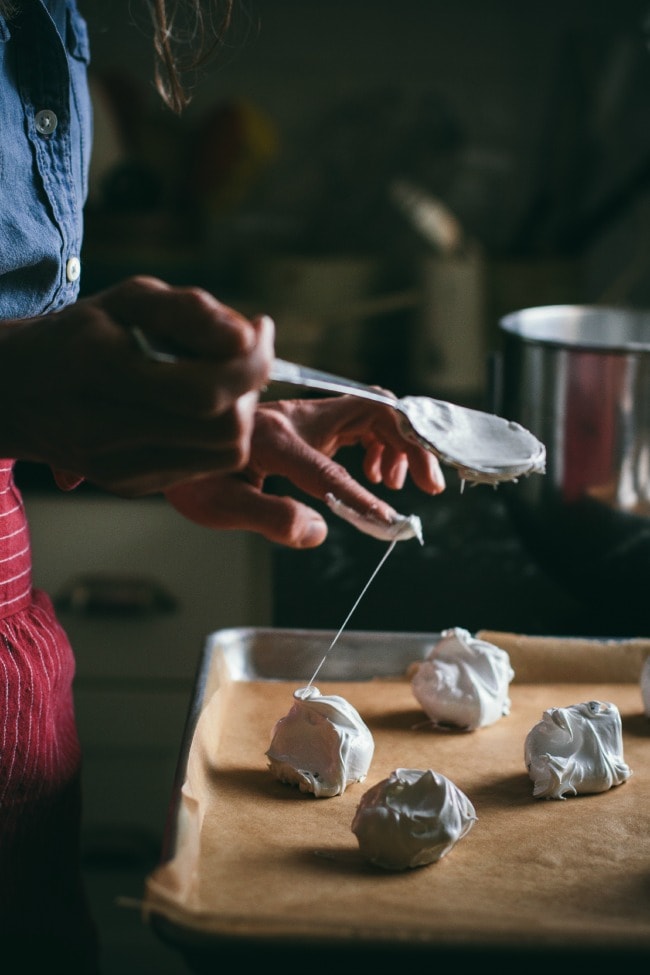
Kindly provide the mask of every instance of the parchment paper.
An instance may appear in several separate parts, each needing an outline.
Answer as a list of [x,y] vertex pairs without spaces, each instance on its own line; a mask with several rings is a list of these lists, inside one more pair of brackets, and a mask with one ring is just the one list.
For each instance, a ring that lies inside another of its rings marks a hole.
[[[342,796],[319,800],[272,779],[265,757],[275,722],[288,711],[297,682],[231,681],[216,652],[189,754],[178,819],[176,855],[148,876],[144,914],[158,913],[177,925],[215,937],[326,939],[331,942],[490,945],[650,948],[650,720],[644,716],[637,674],[650,646],[646,640],[594,648],[592,641],[541,641],[515,635],[480,634],[502,646],[510,639],[517,678],[511,686],[512,712],[493,725],[470,733],[434,730],[414,699],[407,678],[317,684],[322,692],[342,694],[359,710],[375,738],[375,754],[366,782],[348,787]],[[362,861],[350,823],[363,791],[398,767],[432,768],[448,776],[473,801],[479,821],[442,861],[417,869],[393,874]],[[524,737],[548,707],[565,706],[590,700],[613,701],[622,712],[625,758],[633,773],[627,782],[604,793],[557,800],[535,800],[523,760]],[[539,683],[540,665],[551,679]]]

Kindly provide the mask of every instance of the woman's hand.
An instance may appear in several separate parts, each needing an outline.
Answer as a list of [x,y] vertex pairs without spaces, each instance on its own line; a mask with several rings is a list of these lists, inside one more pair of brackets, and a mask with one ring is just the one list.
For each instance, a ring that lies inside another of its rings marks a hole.
[[[272,321],[264,316],[251,322],[201,289],[172,287],[154,278],[133,278],[61,311],[35,319],[0,323],[0,408],[3,418],[0,434],[0,456],[47,463],[57,472],[57,481],[67,487],[82,478],[115,493],[131,497],[155,492],[207,471],[229,472],[241,469],[247,462],[259,391],[266,383],[273,356],[274,330]],[[173,346],[178,352],[178,362],[161,363],[148,360],[137,347],[130,329],[137,325],[152,341]]]
[[246,468],[234,475],[210,474],[173,487],[165,492],[170,503],[189,520],[214,529],[240,529],[256,531],[272,541],[296,548],[314,547],[323,542],[327,534],[327,523],[313,508],[292,498],[264,494],[265,478],[276,475],[286,478],[302,491],[321,501],[330,493],[363,516],[370,516],[391,526],[396,511],[360,485],[333,457],[343,447],[361,445],[364,450],[364,474],[372,484],[382,484],[394,490],[402,488],[409,472],[415,484],[425,493],[436,495],[444,489],[444,479],[437,460],[433,454],[402,436],[395,412],[388,407],[351,396],[339,396],[330,398],[280,401],[258,405],[249,462]]

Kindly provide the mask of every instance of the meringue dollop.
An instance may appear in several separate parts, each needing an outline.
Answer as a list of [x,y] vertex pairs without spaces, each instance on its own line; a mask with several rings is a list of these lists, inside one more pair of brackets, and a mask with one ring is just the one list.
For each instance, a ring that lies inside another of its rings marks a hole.
[[312,793],[317,797],[330,797],[342,794],[348,784],[365,781],[374,752],[374,738],[355,708],[343,697],[336,695],[322,695],[315,686],[307,686],[294,691],[294,702],[287,715],[277,721],[273,731],[271,744],[266,754],[270,771],[279,781],[298,786],[301,792]]
[[510,713],[509,685],[514,676],[508,652],[486,641],[475,638],[465,629],[456,627],[442,631],[441,638],[417,667],[411,681],[411,688],[417,701],[434,724],[451,726],[469,731],[491,724]]
[[361,531],[377,539],[387,541],[399,541],[417,538],[422,546],[424,542],[422,525],[420,517],[413,514],[408,516],[395,512],[392,524],[386,524],[370,514],[364,515],[354,510],[332,494],[328,493],[325,498],[327,505],[331,511]]
[[447,777],[432,770],[398,768],[387,777],[369,789],[362,797],[352,822],[352,830],[357,839],[361,855],[373,864],[388,870],[402,870],[423,866],[442,859],[471,828],[477,819],[474,807],[466,795]]
[[572,795],[604,792],[626,781],[632,773],[623,757],[622,726],[620,713],[616,705],[610,702],[590,701],[566,707],[551,708],[543,712],[542,720],[532,727],[525,738],[524,757],[528,773],[534,784],[533,793],[534,798],[564,799],[567,794]]

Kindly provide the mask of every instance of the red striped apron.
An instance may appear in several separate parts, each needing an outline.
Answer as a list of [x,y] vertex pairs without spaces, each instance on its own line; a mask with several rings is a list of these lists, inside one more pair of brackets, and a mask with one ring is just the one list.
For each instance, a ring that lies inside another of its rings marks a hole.
[[0,459],[0,959],[14,952],[16,964],[43,960],[46,972],[94,972],[93,942],[80,881],[79,858],[80,799],[80,747],[75,722],[72,688],[75,662],[67,636],[57,620],[49,596],[32,587],[29,533],[22,498],[13,480],[13,461]]

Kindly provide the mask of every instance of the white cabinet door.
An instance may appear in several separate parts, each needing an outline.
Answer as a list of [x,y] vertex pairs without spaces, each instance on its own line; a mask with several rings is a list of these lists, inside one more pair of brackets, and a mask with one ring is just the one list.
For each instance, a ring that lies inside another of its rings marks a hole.
[[46,590],[57,603],[59,616],[71,639],[77,662],[75,689],[78,724],[84,752],[85,820],[88,829],[109,826],[152,830],[161,832],[197,668],[208,634],[225,627],[271,625],[270,547],[261,537],[243,532],[214,532],[189,523],[160,499],[125,500],[101,495],[25,493],[32,542],[35,585]]
[[[243,532],[210,531],[185,520],[161,499],[127,500],[95,495],[26,495],[25,500],[31,528],[35,583],[57,600],[84,586],[97,589],[98,577],[106,577],[108,596],[103,612],[85,606],[82,595],[71,608],[58,611],[76,649],[79,678],[192,679],[200,651],[208,634],[226,626],[268,625],[271,611],[270,548],[259,536]],[[167,610],[155,606],[134,611],[128,595],[130,585],[136,594],[149,586],[169,596],[175,607]]]

